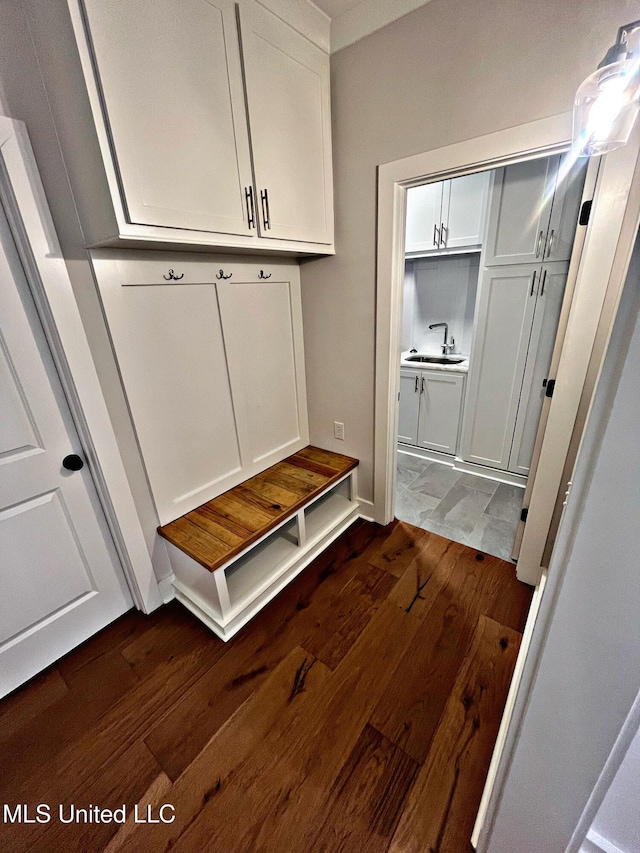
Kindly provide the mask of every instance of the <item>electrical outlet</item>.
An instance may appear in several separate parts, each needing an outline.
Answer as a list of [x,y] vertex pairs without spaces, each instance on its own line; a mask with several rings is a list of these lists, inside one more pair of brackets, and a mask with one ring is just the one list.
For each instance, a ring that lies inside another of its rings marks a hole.
[[334,439],[344,440],[345,436],[344,431],[344,423],[334,422]]

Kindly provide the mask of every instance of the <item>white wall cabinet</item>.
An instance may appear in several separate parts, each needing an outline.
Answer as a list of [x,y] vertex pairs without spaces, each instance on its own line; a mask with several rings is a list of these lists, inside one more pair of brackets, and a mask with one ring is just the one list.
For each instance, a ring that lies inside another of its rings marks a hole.
[[[328,54],[295,28],[254,0],[182,0],[68,0],[83,80],[90,103],[96,144],[65,149],[76,194],[84,197],[80,206],[89,243],[96,245],[145,245],[155,242],[234,247],[256,252],[268,249],[325,253],[333,251],[333,215]],[[80,175],[99,168],[110,196],[110,207],[102,196],[87,200],[89,188]],[[56,121],[78,120],[78,133],[87,138],[86,111],[65,108]],[[44,83],[59,86],[54,62],[43,62]]]
[[449,250],[478,249],[482,243],[483,221],[490,173],[480,172],[458,178],[412,188],[407,191],[406,234],[405,250],[407,254],[443,253]]
[[398,441],[402,443],[425,448],[452,455],[456,453],[465,378],[466,374],[433,370],[412,370],[402,369],[400,376],[400,392]]
[[574,166],[569,175],[563,175],[561,156],[546,157],[514,164],[494,170],[483,260],[485,266],[513,265],[527,263],[538,264],[544,260],[569,260],[572,249],[586,167],[584,163]]
[[525,264],[509,266],[486,267],[481,276],[475,338],[470,360],[470,367],[460,454],[467,461],[520,474],[527,474],[540,411],[536,401],[537,390],[532,386],[539,380],[540,387],[550,360],[566,281],[567,263],[551,263],[542,265]]
[[161,525],[169,522],[309,444],[308,434],[300,294],[298,266],[284,261],[242,262],[210,256],[172,255],[94,250],[91,254],[114,351]]

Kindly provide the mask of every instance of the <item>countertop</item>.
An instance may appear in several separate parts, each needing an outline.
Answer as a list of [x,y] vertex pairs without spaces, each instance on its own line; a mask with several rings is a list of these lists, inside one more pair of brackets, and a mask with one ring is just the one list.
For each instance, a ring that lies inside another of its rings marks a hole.
[[459,353],[451,353],[452,357],[457,357],[465,359],[458,364],[441,364],[433,363],[411,362],[406,360],[409,356],[422,355],[439,355],[436,353],[431,353],[421,352],[413,353],[409,351],[401,352],[401,368],[416,369],[423,369],[461,373],[467,373],[469,366],[469,356]]

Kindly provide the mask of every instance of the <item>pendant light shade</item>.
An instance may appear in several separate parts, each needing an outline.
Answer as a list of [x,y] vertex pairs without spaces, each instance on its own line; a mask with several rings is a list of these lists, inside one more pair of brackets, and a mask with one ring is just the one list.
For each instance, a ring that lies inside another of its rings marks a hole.
[[573,130],[574,148],[578,156],[600,155],[626,144],[640,108],[640,25],[634,25],[632,30],[621,29],[619,36],[623,41],[618,41],[609,51],[598,69],[586,78],[577,91],[574,107]]

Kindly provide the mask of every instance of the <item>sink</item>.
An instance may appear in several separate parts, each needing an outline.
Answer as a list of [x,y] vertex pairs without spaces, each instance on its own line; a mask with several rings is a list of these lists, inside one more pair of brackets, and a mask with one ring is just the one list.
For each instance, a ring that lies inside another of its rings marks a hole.
[[407,357],[404,361],[412,362],[427,363],[447,365],[453,365],[462,363],[465,359],[460,357],[442,356],[431,356],[413,355]]

